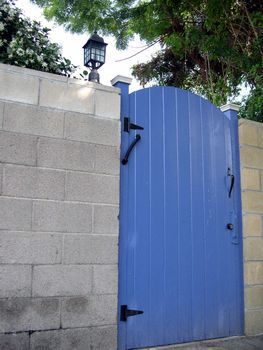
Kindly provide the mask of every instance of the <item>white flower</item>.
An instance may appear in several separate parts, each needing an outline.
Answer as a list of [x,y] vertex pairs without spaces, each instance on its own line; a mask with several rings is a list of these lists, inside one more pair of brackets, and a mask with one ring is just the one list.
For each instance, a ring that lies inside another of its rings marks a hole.
[[19,56],[23,56],[24,54],[24,50],[22,48],[18,48],[17,51],[17,55]]
[[4,31],[5,26],[4,25],[1,21],[0,24],[0,32],[3,31]]
[[15,11],[15,10],[10,8],[9,10],[9,14],[10,16],[14,16],[16,12]]
[[36,57],[36,58],[39,63],[42,63],[43,62],[43,58],[39,56]]
[[3,42],[0,38],[0,47],[3,46]]
[[27,48],[26,51],[27,54],[29,55],[33,55],[34,53],[35,52],[31,49]]

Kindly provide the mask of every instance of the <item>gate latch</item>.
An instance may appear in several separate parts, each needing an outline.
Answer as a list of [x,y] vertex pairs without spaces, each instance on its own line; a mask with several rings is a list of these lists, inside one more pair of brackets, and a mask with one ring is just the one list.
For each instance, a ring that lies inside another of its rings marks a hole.
[[233,230],[234,229],[234,225],[232,223],[228,223],[227,226],[228,231],[229,230]]
[[231,170],[228,166],[228,171],[227,175],[231,178],[231,182],[229,191],[228,196],[230,199],[232,191],[234,186],[235,178],[235,177],[231,172]]
[[124,117],[124,131],[129,133],[129,132],[131,129],[136,130],[143,130],[145,129],[141,126],[134,124],[130,122],[130,118],[126,117]]
[[127,305],[121,305],[121,309],[120,318],[121,321],[127,321],[127,318],[131,316],[135,316],[141,314],[143,314],[143,311],[138,310],[134,310],[128,309]]

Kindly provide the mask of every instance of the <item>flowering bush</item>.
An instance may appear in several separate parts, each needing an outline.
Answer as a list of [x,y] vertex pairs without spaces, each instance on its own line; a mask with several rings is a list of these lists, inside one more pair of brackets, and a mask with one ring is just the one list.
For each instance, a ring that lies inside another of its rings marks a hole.
[[0,0],[0,62],[19,66],[38,70],[63,75],[69,75],[75,71],[76,67],[70,61],[61,55],[61,49],[58,44],[50,42],[48,35],[50,29],[42,27],[39,22],[31,20],[23,16],[22,11],[15,7],[15,0]]

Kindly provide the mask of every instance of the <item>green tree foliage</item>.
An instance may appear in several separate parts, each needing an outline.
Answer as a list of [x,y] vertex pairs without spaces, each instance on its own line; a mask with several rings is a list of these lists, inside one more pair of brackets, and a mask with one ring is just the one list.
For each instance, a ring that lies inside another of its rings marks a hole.
[[63,57],[62,58],[60,47],[55,43],[51,43],[48,36],[50,29],[41,27],[40,22],[32,21],[22,15],[22,11],[15,7],[15,2],[11,0],[0,0],[0,62],[34,69],[62,75],[68,75],[76,69],[69,60]]
[[149,45],[159,41],[162,49],[148,62],[139,64],[133,67],[133,73],[143,85],[148,82],[154,82],[165,85],[175,85],[182,88],[186,88],[205,96],[217,105],[224,104],[229,98],[238,95],[241,84],[247,84],[252,90],[247,100],[243,102],[243,116],[253,119],[262,120],[263,108],[262,85],[263,21],[263,0],[105,0],[80,1],[74,0],[31,0],[44,8],[45,14],[48,18],[54,18],[68,29],[74,32],[93,31],[96,27],[105,35],[114,35],[117,40],[117,47],[121,49],[127,47],[129,41],[136,34]]
[[263,89],[262,84],[256,88],[252,89],[251,91],[248,99],[244,99],[240,109],[239,116],[242,118],[250,119],[256,121],[262,122],[263,124]]

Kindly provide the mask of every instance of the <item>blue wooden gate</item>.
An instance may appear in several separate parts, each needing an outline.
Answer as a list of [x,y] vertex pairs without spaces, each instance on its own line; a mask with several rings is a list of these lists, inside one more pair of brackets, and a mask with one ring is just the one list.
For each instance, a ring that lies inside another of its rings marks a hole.
[[122,125],[121,210],[119,301],[119,350],[140,348],[243,334],[242,239],[238,141],[236,116],[226,115],[206,100],[189,92],[172,87],[155,87],[138,91],[128,95],[126,86],[120,84],[122,91]]

